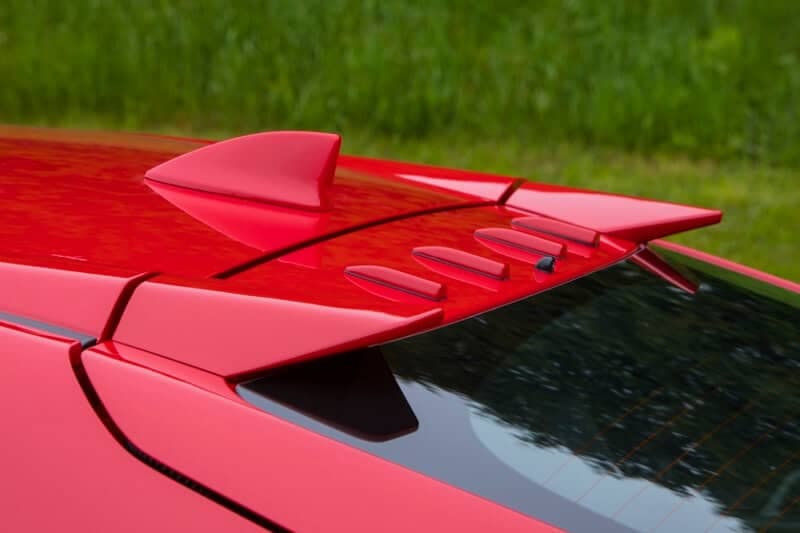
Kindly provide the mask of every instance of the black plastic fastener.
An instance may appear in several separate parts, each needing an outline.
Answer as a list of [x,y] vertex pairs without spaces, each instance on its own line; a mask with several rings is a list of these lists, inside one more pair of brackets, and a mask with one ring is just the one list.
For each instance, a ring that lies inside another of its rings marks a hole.
[[535,267],[539,270],[546,271],[544,272],[553,273],[556,261],[555,257],[549,256],[545,256],[537,261]]

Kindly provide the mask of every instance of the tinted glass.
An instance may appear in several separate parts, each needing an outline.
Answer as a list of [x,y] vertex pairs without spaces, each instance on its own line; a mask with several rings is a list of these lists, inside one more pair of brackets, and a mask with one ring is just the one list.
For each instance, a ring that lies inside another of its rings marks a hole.
[[[240,393],[253,404],[310,428],[572,531],[755,531],[767,528],[777,531],[800,531],[800,316],[795,297],[704,265],[701,269],[683,259],[686,271],[701,282],[698,294],[691,296],[626,263],[547,292],[447,327],[369,350],[285,369],[239,387]],[[385,391],[378,402],[367,402],[377,388]],[[374,423],[388,416],[393,422]]]

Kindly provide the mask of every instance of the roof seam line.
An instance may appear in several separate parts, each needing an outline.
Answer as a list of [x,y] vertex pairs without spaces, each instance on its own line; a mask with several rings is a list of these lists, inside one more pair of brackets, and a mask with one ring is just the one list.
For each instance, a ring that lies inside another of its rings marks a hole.
[[510,198],[527,180],[523,178],[516,178],[507,188],[499,198],[498,198],[496,203],[501,206],[506,204],[506,203]]
[[447,211],[495,205],[494,201],[478,201],[466,204],[436,207],[382,218],[321,235],[305,241],[291,245],[281,249],[263,254],[255,258],[222,271],[211,275],[211,279],[226,279],[250,269],[282,256],[316,244],[362,230],[385,224],[415,217]]
[[123,287],[116,299],[109,314],[105,325],[98,340],[100,342],[111,339],[113,335],[136,288],[142,283],[159,275],[159,272],[145,272],[129,279]]

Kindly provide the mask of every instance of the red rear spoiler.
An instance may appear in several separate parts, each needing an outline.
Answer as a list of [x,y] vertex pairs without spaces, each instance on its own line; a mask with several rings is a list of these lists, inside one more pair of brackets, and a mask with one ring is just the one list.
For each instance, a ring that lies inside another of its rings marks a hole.
[[[341,283],[343,276],[373,294],[376,286],[423,297],[419,305],[373,301],[372,294],[358,293],[353,302],[322,305],[297,300],[298,292],[284,299],[273,289],[263,294],[252,294],[248,285],[237,285],[229,280],[190,281],[158,277],[139,286],[132,295],[113,340],[149,350],[228,377],[383,342],[441,325],[449,296],[447,285],[454,276],[445,274],[433,281],[379,265],[342,265],[331,283]],[[493,275],[489,290],[508,290],[508,298],[524,297],[639,253],[634,262],[690,292],[696,287],[654,254],[642,250],[646,241],[719,222],[721,211],[544,184],[526,183],[496,203],[529,215],[521,218],[504,210],[501,215],[507,227],[465,227],[465,232],[500,258],[508,257],[534,265],[537,275],[508,281],[508,267],[500,261],[458,250],[433,246],[407,248],[409,256],[441,273],[446,268]],[[336,135],[306,132],[277,132],[246,136],[203,147],[155,167],[147,173],[147,178],[175,186],[289,206],[292,214],[331,208],[327,198],[334,175],[340,140]],[[469,175],[447,183],[451,189],[469,181]],[[474,298],[476,310],[490,300],[479,297]],[[303,225],[290,216],[288,226]],[[272,226],[262,231],[286,230]]]
[[602,234],[640,243],[710,225],[720,222],[722,215],[720,211],[658,201],[544,184],[529,183],[524,185],[512,194],[506,204],[510,207],[517,208],[598,232]]

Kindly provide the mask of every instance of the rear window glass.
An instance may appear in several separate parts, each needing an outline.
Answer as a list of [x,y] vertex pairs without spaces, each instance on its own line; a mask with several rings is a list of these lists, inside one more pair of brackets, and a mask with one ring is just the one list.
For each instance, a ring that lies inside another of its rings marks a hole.
[[238,387],[240,395],[254,405],[306,427],[573,532],[626,531],[800,531],[800,316],[796,297],[732,274],[673,255],[669,259],[700,282],[700,292],[691,296],[625,262],[553,290],[440,329],[373,348],[278,370]]

